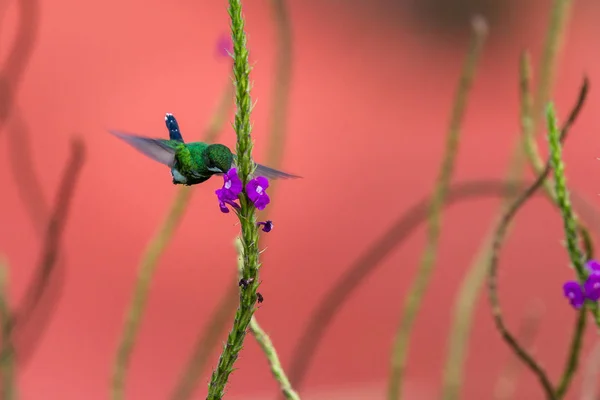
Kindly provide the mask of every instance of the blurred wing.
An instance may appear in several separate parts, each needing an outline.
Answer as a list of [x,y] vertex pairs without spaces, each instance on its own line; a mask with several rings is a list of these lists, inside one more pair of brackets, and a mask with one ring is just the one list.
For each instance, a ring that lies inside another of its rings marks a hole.
[[258,176],[264,176],[270,179],[293,179],[300,178],[302,177],[290,174],[285,172],[281,171],[259,164],[257,164],[255,175]]
[[[255,173],[256,176],[264,176],[269,179],[292,179],[301,178],[300,176],[289,174],[285,172],[274,169],[260,164],[256,164],[256,168]],[[237,155],[234,154],[234,163],[237,163]]]
[[150,138],[126,133],[113,130],[109,130],[110,133],[127,143],[143,154],[156,161],[169,167],[173,167],[175,159],[175,149],[171,146],[167,140]]

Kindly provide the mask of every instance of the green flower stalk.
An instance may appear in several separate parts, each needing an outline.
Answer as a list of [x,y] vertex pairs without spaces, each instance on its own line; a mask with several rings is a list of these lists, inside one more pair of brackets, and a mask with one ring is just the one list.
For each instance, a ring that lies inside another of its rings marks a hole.
[[[235,363],[242,348],[246,333],[256,309],[257,291],[259,284],[259,232],[255,212],[257,208],[244,190],[239,196],[240,206],[237,213],[241,226],[241,237],[243,266],[241,276],[249,284],[240,286],[240,302],[234,318],[233,327],[228,336],[227,342],[219,359],[218,364],[212,375],[208,390],[207,400],[217,400],[223,397],[225,388]],[[233,70],[236,93],[236,112],[234,126],[237,137],[236,152],[238,173],[244,187],[249,183],[256,166],[252,158],[252,145],[250,116],[252,108],[249,76],[250,70],[241,1],[237,0],[230,0],[228,12],[231,19],[231,25],[234,54]]]
[[[272,374],[276,381],[277,381],[286,400],[300,400],[299,395],[294,391],[284,370],[281,364],[275,348],[271,340],[264,330],[260,326],[256,318],[257,317],[252,317],[250,324],[250,330],[262,350],[266,356],[270,366]],[[238,255],[238,272],[240,278],[243,271],[243,260],[242,256],[243,249],[242,244],[239,238],[236,238],[235,245]]]
[[583,255],[578,243],[579,239],[577,223],[572,208],[566,184],[566,180],[564,168],[564,164],[562,160],[562,146],[560,142],[560,132],[555,114],[554,106],[551,102],[547,108],[548,139],[550,148],[550,162],[553,170],[556,198],[557,203],[563,217],[567,248],[572,264],[576,271],[581,281],[585,280],[586,276]]

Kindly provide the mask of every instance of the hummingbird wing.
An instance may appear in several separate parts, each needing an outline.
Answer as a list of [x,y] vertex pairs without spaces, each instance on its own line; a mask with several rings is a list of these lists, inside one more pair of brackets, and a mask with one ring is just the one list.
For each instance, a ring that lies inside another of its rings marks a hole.
[[151,138],[141,136],[122,132],[114,130],[109,130],[110,133],[127,143],[143,154],[156,161],[173,168],[175,161],[175,154],[176,150],[168,140]]
[[[301,178],[300,176],[294,175],[259,164],[256,164],[255,174],[267,177],[269,179],[292,179]],[[237,162],[237,155],[234,155],[234,162]]]
[[259,164],[258,163],[254,174],[264,176],[270,179],[291,179],[302,178],[299,176],[291,174],[278,170]]

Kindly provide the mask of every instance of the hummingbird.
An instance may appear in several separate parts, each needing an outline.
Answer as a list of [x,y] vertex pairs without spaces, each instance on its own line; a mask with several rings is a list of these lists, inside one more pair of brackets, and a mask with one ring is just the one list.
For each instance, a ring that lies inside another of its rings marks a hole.
[[[173,184],[182,184],[188,186],[195,185],[206,181],[214,175],[222,175],[227,173],[235,164],[237,157],[227,146],[220,144],[210,144],[202,142],[184,142],[177,120],[171,113],[166,113],[165,118],[166,126],[169,132],[169,139],[152,138],[114,130],[108,130],[111,134],[124,141],[148,157],[160,163],[170,167]],[[301,178],[298,176],[286,173],[257,163],[256,174],[264,176],[270,179],[280,179]]]

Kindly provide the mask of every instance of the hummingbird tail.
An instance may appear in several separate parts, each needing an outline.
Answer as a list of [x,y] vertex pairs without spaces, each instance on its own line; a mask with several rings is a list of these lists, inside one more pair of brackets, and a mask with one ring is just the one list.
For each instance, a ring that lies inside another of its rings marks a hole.
[[184,141],[181,133],[179,129],[178,123],[174,116],[170,113],[166,113],[165,118],[165,120],[166,126],[169,131],[169,136],[170,140],[177,141],[184,143]]

